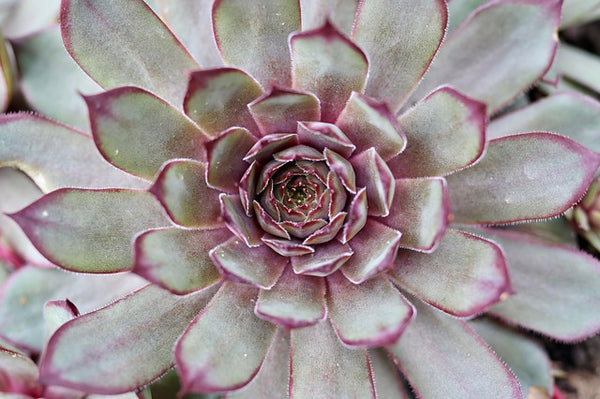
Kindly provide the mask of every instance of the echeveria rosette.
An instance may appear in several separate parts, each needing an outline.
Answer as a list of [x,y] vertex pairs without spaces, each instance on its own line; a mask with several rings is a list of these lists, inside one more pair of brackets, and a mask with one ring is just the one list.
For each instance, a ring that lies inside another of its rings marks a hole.
[[[293,397],[404,395],[391,362],[381,348],[393,357],[417,393],[424,397],[521,397],[517,379],[462,319],[479,315],[513,292],[517,283],[509,278],[512,254],[494,242],[463,231],[466,225],[494,225],[560,215],[582,196],[600,162],[600,156],[561,136],[536,132],[486,141],[486,118],[544,75],[555,50],[561,1],[496,0],[478,11],[442,43],[448,17],[443,0],[343,3],[329,8],[330,20],[320,19],[321,2],[216,0],[211,8],[195,5],[214,30],[216,39],[198,41],[182,35],[193,54],[207,54],[204,70],[143,1],[130,0],[117,7],[107,0],[64,0],[61,14],[62,32],[68,51],[84,70],[108,91],[87,98],[93,138],[32,115],[3,116],[0,138],[10,145],[0,151],[0,162],[23,168],[48,194],[12,216],[46,258],[69,270],[96,273],[135,271],[161,288],[147,286],[111,305],[68,322],[53,335],[41,363],[41,381],[104,394],[126,392],[153,381],[175,363],[185,392],[228,392],[250,397]],[[561,335],[498,308],[506,319],[563,339],[592,334],[600,328],[600,320],[590,315]],[[585,258],[576,276],[598,286],[597,265]],[[179,27],[191,16],[170,10],[168,22]],[[47,135],[23,146],[23,141],[42,126]],[[56,154],[48,154],[47,147],[53,142]],[[107,164],[91,147],[94,143]]]

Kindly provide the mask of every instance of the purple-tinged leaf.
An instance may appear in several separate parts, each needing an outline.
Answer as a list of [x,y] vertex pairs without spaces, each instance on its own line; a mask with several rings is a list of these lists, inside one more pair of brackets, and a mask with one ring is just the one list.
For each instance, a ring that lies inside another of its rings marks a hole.
[[273,154],[273,158],[277,161],[284,162],[299,160],[305,160],[316,161],[325,160],[325,156],[314,148],[304,145],[297,145]]
[[77,318],[62,326],[51,338],[40,364],[40,380],[47,385],[58,385],[91,393],[108,394],[115,394],[127,392],[149,383],[166,372],[173,364],[173,344],[192,318],[205,306],[215,290],[209,290],[185,296],[177,296],[154,286],[148,286],[104,308]]
[[282,227],[293,236],[299,238],[306,238],[310,236],[314,233],[327,225],[327,221],[322,219],[306,219],[308,220],[298,222],[292,221],[284,221],[280,222],[280,226]]
[[85,103],[79,93],[89,94],[101,92],[101,88],[87,75],[79,67],[65,50],[60,33],[59,25],[49,29],[45,30],[17,41],[13,46],[20,76],[20,89],[29,104],[36,110],[54,119],[89,132],[89,123]]
[[327,225],[316,231],[304,240],[302,244],[308,245],[321,244],[327,242],[331,240],[336,236],[343,226],[346,216],[346,212],[340,212],[330,219]]
[[214,284],[222,278],[215,265],[209,256],[209,251],[216,246],[224,242],[231,237],[231,233],[225,228],[213,230],[186,230],[174,228],[173,229],[151,230],[144,233],[137,237],[135,243],[135,265],[133,271],[150,281],[176,294],[181,295],[204,289]]
[[95,143],[100,151],[107,160],[121,169],[142,178],[152,179],[165,161],[175,158],[185,158],[204,160],[203,143],[209,138],[178,110],[151,93],[136,87],[121,87],[100,94],[84,97],[89,110],[91,127]]
[[461,398],[504,398],[521,399],[522,397],[519,384],[512,372],[502,363],[479,337],[464,322],[432,308],[416,299],[412,303],[416,309],[416,316],[407,327],[396,344],[387,348],[394,356],[398,365],[408,380],[417,396],[432,399]]
[[424,75],[439,47],[444,36],[448,18],[446,5],[443,0],[423,0],[416,2],[412,0],[362,0],[359,7],[353,30],[353,37],[357,44],[366,52],[370,62],[369,78],[365,93],[385,101],[393,111],[397,111]]
[[342,342],[347,345],[355,347],[378,347],[395,343],[412,318],[414,312],[411,305],[395,287],[383,276],[379,276],[357,285],[350,282],[340,273],[330,275],[327,279],[328,295],[328,309],[333,328]]
[[290,80],[290,70],[289,66],[290,56],[286,38],[293,32],[301,29],[300,5],[298,0],[281,0],[248,2],[244,0],[215,0],[213,8],[213,25],[215,38],[224,60],[229,64],[239,67],[249,72],[259,80],[264,86],[274,85],[289,86]]
[[418,100],[440,85],[447,84],[473,98],[486,104],[488,116],[492,114],[512,100],[546,73],[555,54],[558,39],[556,32],[559,25],[562,0],[539,1],[535,0],[493,0],[478,8],[468,19],[449,35],[418,89],[413,95],[413,99]]
[[18,211],[44,195],[31,179],[24,173],[16,169],[8,167],[2,167],[0,170],[0,191],[2,194],[0,197],[0,259],[8,260],[13,266],[17,266],[23,263],[27,263],[41,265],[49,263],[34,247],[18,225],[11,219],[3,213],[10,213]]
[[181,160],[177,160],[165,164],[157,177],[155,182],[149,191],[153,193],[162,204],[172,220],[181,226],[203,228],[214,228],[222,225],[223,221],[220,211],[219,192],[207,186],[205,181],[206,165],[200,162]]
[[248,109],[247,105],[264,93],[261,86],[251,77],[241,70],[230,68],[221,68],[217,69],[194,72],[190,76],[188,89],[184,101],[184,111],[193,120],[210,136],[216,136],[225,130],[234,126],[244,127],[258,134],[257,127]]
[[262,135],[266,135],[276,133],[295,133],[298,121],[319,121],[321,116],[319,100],[314,94],[274,87],[268,92],[248,105],[250,112],[259,128]]
[[264,231],[277,237],[286,239],[290,239],[290,235],[286,229],[278,222],[273,219],[263,208],[256,200],[253,204],[254,214],[257,221]]
[[326,1],[318,0],[300,0],[302,15],[302,30],[305,31],[315,29],[320,27],[328,20],[341,31],[345,34],[350,35],[351,33],[358,4],[360,0],[330,0]]
[[290,338],[289,331],[284,328],[278,328],[270,348],[257,375],[252,380],[252,381],[242,388],[225,395],[226,399],[245,399],[268,398],[276,398],[285,396],[288,391],[290,371]]
[[251,162],[256,160],[261,163],[267,162],[271,157],[274,152],[280,151],[298,144],[298,138],[296,134],[274,133],[275,134],[270,134],[259,139],[243,158],[247,162]]
[[18,168],[27,174],[43,192],[47,192],[63,187],[70,187],[103,188],[109,187],[142,188],[146,187],[146,183],[123,172],[106,163],[97,150],[91,138],[85,134],[47,119],[27,113],[0,115],[0,166],[10,166]]
[[372,349],[368,351],[377,398],[388,399],[409,399],[410,397],[400,377],[397,367],[390,358],[387,353],[380,349]]
[[286,257],[291,257],[300,256],[313,253],[316,251],[312,246],[302,244],[301,242],[293,239],[281,239],[268,235],[264,235],[261,240],[274,251],[279,254]]
[[273,251],[264,245],[259,246],[255,248],[250,248],[237,238],[234,237],[210,250],[210,258],[226,275],[230,275],[242,282],[250,284],[263,289],[270,289],[276,282],[289,262],[287,258],[273,253]]
[[354,237],[366,224],[368,216],[368,208],[366,188],[362,187],[355,195],[350,204],[348,211],[348,215],[344,224],[340,239],[342,243],[346,243]]
[[248,247],[258,247],[261,243],[262,230],[254,218],[246,215],[239,196],[235,195],[221,194],[219,198],[221,206],[221,213],[225,223],[232,233],[245,242]]
[[395,190],[395,179],[386,163],[376,151],[373,147],[354,156],[351,160],[356,176],[356,182],[359,187],[365,187],[366,189],[368,204],[368,215],[375,216],[388,216],[393,197]]
[[133,266],[133,253],[132,244],[134,236],[138,233],[151,228],[164,227],[170,224],[164,215],[162,208],[150,193],[141,191],[60,189],[46,195],[29,206],[11,216],[21,227],[38,250],[53,263],[71,271],[95,273],[105,273],[131,270]]
[[442,178],[428,178],[426,179],[397,179],[395,185],[395,192],[388,217],[379,219],[381,223],[402,232],[402,236],[399,246],[425,252],[433,252],[442,238],[448,224],[449,202],[446,181]]
[[299,328],[312,325],[324,319],[327,312],[325,298],[326,289],[324,279],[312,276],[297,275],[292,271],[291,267],[287,267],[275,286],[269,290],[261,290],[255,308],[256,315],[270,322],[289,328]]
[[212,8],[212,2],[208,1],[186,0],[157,0],[161,15],[169,26],[185,46],[191,54],[200,64],[204,68],[213,68],[222,66],[223,62],[215,41],[213,33],[211,12]]
[[359,284],[382,271],[393,267],[393,262],[396,256],[400,242],[402,234],[398,231],[384,225],[373,220],[368,220],[363,228],[349,243],[354,253],[354,254],[342,268],[342,273],[351,281],[356,284]]
[[505,259],[502,250],[494,243],[469,234],[448,229],[439,246],[433,253],[425,254],[409,250],[400,250],[395,261],[395,268],[389,272],[390,278],[401,287],[412,293],[422,300],[452,315],[460,317],[469,317],[479,314],[512,292]]
[[297,33],[290,36],[290,44],[292,60],[292,84],[294,88],[314,93],[321,101],[321,121],[326,122],[334,122],[338,116],[353,91],[362,92],[366,82],[368,63],[366,56],[357,46],[341,33],[327,21],[324,26],[316,30]]
[[336,120],[336,124],[350,139],[352,143],[356,145],[357,150],[361,152],[373,147],[385,161],[394,157],[404,150],[406,146],[406,137],[395,117],[390,111],[385,103],[379,102],[353,91],[348,101]]
[[330,150],[329,148],[325,148],[324,153],[326,158],[326,162],[330,169],[337,174],[345,188],[351,193],[356,194],[356,188],[355,173],[352,164],[345,158],[341,156],[335,152]]
[[340,129],[335,125],[322,122],[299,122],[297,127],[298,135],[301,144],[309,145],[322,151],[327,148],[347,158],[353,153],[356,147]]
[[599,137],[600,127],[600,103],[592,98],[573,92],[565,92],[546,97],[529,105],[495,119],[488,125],[487,134],[489,139],[497,138],[519,133],[524,133],[534,131],[547,131],[564,135],[595,151],[600,153],[600,141]]
[[78,308],[68,299],[64,300],[47,301],[43,306],[44,339],[44,345],[45,347],[53,334],[64,324],[80,315]]
[[544,389],[549,398],[553,390],[553,370],[546,350],[536,341],[522,333],[509,328],[503,325],[485,318],[479,318],[467,324],[484,340],[503,362],[507,364],[515,374],[520,383],[523,397],[534,397],[533,392]]
[[314,253],[308,254],[301,256],[296,256],[291,258],[291,264],[295,273],[297,274],[321,277],[327,276],[333,273],[351,258],[353,251],[347,244],[342,244],[336,241],[329,241],[331,242],[316,247]]
[[33,397],[41,397],[43,393],[43,386],[38,383],[38,369],[35,363],[29,358],[21,353],[0,347],[0,374],[2,378],[2,395],[8,399],[25,399]]
[[532,133],[505,137],[489,142],[486,154],[477,164],[447,178],[454,220],[458,223],[502,223],[551,217],[563,213],[583,196],[600,164],[600,155],[571,140],[561,136],[545,133]]
[[[600,68],[600,59],[596,53],[590,52],[579,47],[570,45],[562,41],[559,47],[551,70],[548,74],[554,72],[558,75],[555,79],[558,83],[554,85],[561,91],[563,90],[563,84],[570,85],[576,90],[566,90],[574,92],[581,91],[585,93],[598,93],[600,90],[600,73],[597,68]],[[600,3],[598,3],[598,10],[600,13]]]
[[258,177],[257,175],[259,166],[257,162],[253,161],[244,174],[240,180],[238,188],[241,202],[247,216],[253,216],[253,201],[256,196],[257,182]]
[[319,398],[330,397],[334,392],[337,397],[375,398],[375,394],[367,351],[359,349],[348,349],[338,340],[328,320],[315,325],[291,331],[291,372],[289,393],[292,398]]
[[208,163],[208,168],[206,176],[206,180],[209,186],[230,193],[239,193],[239,182],[243,176],[249,165],[243,161],[244,156],[256,142],[256,139],[247,129],[234,127],[225,131],[219,136],[205,144],[207,153]]
[[[176,364],[181,376],[183,393],[194,392],[219,392],[237,389],[247,384],[257,373],[275,336],[276,326],[259,318],[254,315],[254,305],[258,290],[250,286],[226,281],[212,300],[191,324],[177,343],[175,348]],[[222,356],[225,349],[227,356]]]
[[11,274],[8,280],[4,283],[0,292],[0,329],[2,336],[12,343],[29,351],[39,353],[43,347],[44,330],[42,313],[44,304],[48,301],[69,299],[75,302],[82,313],[86,313],[97,309],[139,288],[145,284],[144,280],[132,273],[100,275],[67,273],[56,268],[38,268],[30,266],[26,266]]
[[472,164],[482,156],[485,146],[485,136],[486,120],[485,105],[469,98],[449,87],[442,87],[431,94],[399,118],[399,123],[407,137],[407,148],[401,155],[393,159],[388,163],[395,177],[417,177],[446,175]]
[[600,262],[591,256],[574,248],[545,242],[521,233],[488,229],[483,230],[477,228],[476,232],[496,241],[504,251],[515,294],[491,308],[490,312],[510,322],[546,335],[562,341],[573,342],[582,340],[600,331],[600,316],[597,311],[600,301]]
[[67,50],[78,63],[94,80],[107,89],[123,86],[138,86],[148,90],[176,106],[181,105],[186,89],[188,73],[199,68],[196,62],[162,22],[142,0],[129,1],[117,4],[109,0],[63,0],[61,11],[61,26],[64,43]]
[[332,218],[344,210],[346,205],[347,199],[347,193],[345,188],[341,180],[334,171],[330,171],[328,175],[327,184],[328,189],[328,193],[330,196],[330,201],[328,213],[330,218]]

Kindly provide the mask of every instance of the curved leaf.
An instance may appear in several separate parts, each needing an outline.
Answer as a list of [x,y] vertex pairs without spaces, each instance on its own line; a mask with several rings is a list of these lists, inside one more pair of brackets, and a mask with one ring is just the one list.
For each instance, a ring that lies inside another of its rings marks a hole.
[[546,133],[530,133],[497,139],[490,142],[486,154],[479,163],[465,170],[447,177],[452,210],[456,223],[502,223],[551,217],[563,213],[583,196],[600,164],[600,155],[565,137]]
[[138,233],[151,228],[168,226],[169,222],[163,214],[161,207],[150,193],[139,191],[117,190],[95,190],[61,189],[48,194],[24,209],[11,216],[21,227],[39,251],[51,261],[66,269],[80,272],[103,273],[131,270],[133,266],[133,238]]
[[61,11],[61,28],[65,46],[70,54],[93,79],[106,89],[130,85],[142,87],[156,94],[176,106],[180,106],[186,90],[188,72],[199,69],[199,66],[164,24],[142,0],[130,0],[118,3],[108,0],[63,0]]

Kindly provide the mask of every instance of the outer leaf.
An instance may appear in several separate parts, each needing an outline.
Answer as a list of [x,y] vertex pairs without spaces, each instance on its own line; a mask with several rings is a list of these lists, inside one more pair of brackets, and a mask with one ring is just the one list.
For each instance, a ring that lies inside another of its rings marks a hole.
[[80,311],[84,313],[95,310],[139,288],[144,284],[144,280],[133,274],[103,275],[98,275],[66,273],[56,268],[38,268],[27,266],[15,272],[11,276],[2,287],[0,294],[0,334],[14,344],[33,352],[40,352],[42,348],[44,331],[42,312],[44,303],[54,300],[63,300],[68,297],[77,304]]
[[327,320],[313,326],[300,329],[294,329],[291,333],[292,357],[291,364],[290,397],[299,398],[312,398],[329,397],[333,393],[339,397],[375,398],[375,393],[366,350],[354,349],[347,348],[339,342]]
[[508,270],[512,278],[515,295],[491,308],[491,312],[509,321],[560,340],[569,342],[578,341],[597,333],[600,329],[600,317],[596,310],[600,301],[600,263],[592,257],[574,248],[544,242],[519,233],[490,230],[476,230],[499,243],[506,254]]
[[[177,366],[182,379],[182,392],[211,392],[237,389],[248,383],[257,373],[274,338],[276,330],[275,325],[262,320],[254,315],[253,311],[257,290],[248,286],[226,281],[213,299],[180,338],[175,349]],[[227,356],[223,356],[223,350],[227,350]]]
[[289,262],[287,258],[274,254],[267,246],[263,245],[256,248],[250,248],[235,236],[229,240],[217,246],[210,251],[210,256],[213,261],[225,274],[230,275],[242,281],[264,289],[270,289],[276,282]]
[[100,87],[84,73],[68,54],[64,47],[58,26],[53,28],[22,39],[15,44],[14,49],[20,75],[20,87],[28,103],[35,109],[55,119],[84,130],[89,131],[89,122],[84,101],[78,93],[90,94],[100,92]]
[[222,225],[222,221],[220,212],[219,191],[209,188],[205,181],[206,167],[204,163],[189,161],[175,161],[165,164],[150,191],[161,201],[172,220],[177,224],[188,227],[213,228]]
[[402,236],[400,242],[400,246],[427,252],[433,251],[442,238],[448,224],[449,202],[446,181],[442,178],[432,178],[430,179],[397,179],[393,199],[388,217],[379,219],[380,222],[401,232]]
[[488,114],[492,114],[529,87],[547,71],[556,51],[557,39],[555,33],[559,25],[562,0],[539,1],[535,0],[493,0],[481,7],[475,12],[448,37],[427,74],[413,98],[419,99],[441,84],[448,84],[471,97],[486,104]]
[[468,323],[474,330],[511,369],[516,375],[521,385],[521,389],[524,397],[531,395],[534,389],[544,389],[549,396],[553,389],[553,383],[552,370],[549,357],[544,348],[534,340],[520,333],[490,320],[481,318]]
[[340,272],[327,277],[328,289],[328,308],[332,324],[341,341],[346,345],[362,347],[377,347],[395,343],[413,317],[413,309],[410,304],[384,276],[378,276],[358,285],[349,282]]
[[216,136],[225,130],[234,126],[244,127],[258,134],[257,127],[248,109],[247,105],[263,94],[263,90],[253,78],[241,70],[230,68],[221,68],[212,70],[200,71],[191,74],[188,88],[184,101],[184,109],[187,115],[199,125],[210,136]]
[[382,349],[375,349],[368,352],[371,364],[374,383],[376,391],[376,397],[384,399],[407,399],[411,397],[404,386],[396,366]]
[[149,228],[168,226],[169,223],[163,214],[160,206],[150,193],[138,191],[116,190],[97,190],[61,189],[51,193],[11,216],[18,223],[41,253],[53,262],[66,269],[81,272],[104,273],[130,270],[133,266],[132,240],[136,234]]
[[399,123],[407,137],[407,147],[403,153],[388,163],[395,177],[416,177],[445,175],[470,165],[482,156],[485,145],[486,114],[485,105],[469,98],[449,87],[442,87],[431,94],[399,118]]
[[312,31],[297,33],[291,36],[290,41],[292,60],[292,83],[294,88],[313,92],[321,101],[321,119],[325,122],[334,122],[353,91],[362,92],[365,84],[368,66],[367,58],[359,48],[327,22],[322,28]]
[[283,328],[278,328],[272,344],[258,373],[248,385],[227,395],[226,399],[245,399],[268,398],[274,398],[283,397],[288,390],[288,381],[290,373],[290,341],[289,332]]
[[583,24],[588,21],[591,14],[592,14],[600,8],[600,2],[597,0],[565,0],[563,6],[563,10],[561,24],[561,28],[565,28],[570,26]]
[[288,328],[299,328],[314,324],[324,319],[326,315],[325,290],[325,281],[321,278],[310,276],[296,275],[288,266],[275,286],[269,290],[261,290],[255,308],[255,313],[260,317],[266,320]]
[[97,146],[107,160],[125,171],[147,179],[152,179],[165,161],[175,158],[187,158],[203,160],[204,156],[202,145],[208,138],[190,120],[170,105],[147,91],[134,87],[122,87],[93,96],[85,97],[89,110],[92,132]]
[[532,133],[496,139],[489,143],[486,155],[479,163],[468,169],[447,178],[453,214],[457,223],[501,223],[550,217],[560,214],[566,210],[582,197],[590,183],[596,170],[600,164],[600,156],[575,142],[561,136],[543,133]]
[[422,254],[414,251],[400,250],[395,261],[395,268],[389,274],[394,282],[426,302],[450,314],[461,317],[468,317],[478,314],[511,292],[510,283],[504,256],[500,248],[491,242],[472,235],[452,230],[447,230],[438,248],[432,254]]
[[[580,49],[579,47],[571,46],[563,42],[560,44],[553,67],[561,75],[597,93],[600,92],[600,74],[597,69],[600,68],[600,57],[593,53]],[[598,9],[600,11],[600,2]]]
[[250,72],[254,76],[265,86],[273,83],[289,87],[290,78],[289,71],[289,51],[287,45],[287,38],[289,34],[300,29],[300,5],[298,0],[253,1],[249,2],[242,0],[217,0],[213,7],[213,23],[216,40],[224,59],[229,63]]
[[137,237],[135,243],[135,261],[134,272],[176,294],[185,294],[206,288],[220,280],[221,276],[208,254],[209,250],[228,239],[232,235],[226,228],[214,230],[186,230],[180,229],[150,230]]
[[143,182],[124,173],[106,163],[98,153],[91,138],[82,133],[44,118],[25,113],[20,113],[0,116],[0,166],[13,166],[25,172],[45,192],[68,186],[93,188],[116,187],[140,188],[146,186]]
[[[0,168],[0,191],[2,194],[0,197],[0,212],[10,213],[15,212],[28,205],[42,196],[40,189],[35,185],[29,177],[19,170],[4,167],[6,168]],[[18,266],[19,263],[25,262],[42,265],[48,262],[34,247],[16,223],[8,217],[0,213],[0,252],[5,251],[0,257],[13,263],[13,266]],[[15,258],[11,261],[11,256]]]
[[182,42],[194,58],[199,61],[200,65],[205,68],[220,67],[223,63],[214,38],[211,19],[212,2],[208,1],[186,0],[158,0],[161,13],[168,25]]
[[317,0],[300,0],[302,15],[302,30],[305,31],[318,28],[324,24],[328,18],[342,33],[350,35],[354,21],[356,10],[360,0],[331,0],[327,1]]
[[418,396],[431,399],[462,398],[485,398],[489,397],[522,399],[519,384],[514,376],[473,331],[463,322],[431,308],[418,300],[411,301],[416,308],[417,316],[409,325],[397,343],[387,348],[395,357],[399,366]]
[[524,107],[495,119],[490,124],[487,130],[488,138],[497,138],[519,133],[535,131],[545,131],[554,132],[569,137],[595,151],[600,153],[600,103],[590,97],[572,92],[565,92],[556,94],[537,101],[528,106]]
[[213,293],[209,291],[185,296],[175,296],[154,286],[148,286],[98,311],[77,318],[62,326],[51,339],[40,365],[41,380],[48,385],[59,385],[88,392],[104,394],[114,394],[127,392],[150,382],[166,372],[173,362],[172,348],[175,341],[189,322],[204,306]]
[[263,233],[256,219],[247,216],[245,213],[239,196],[233,195],[228,195],[224,193],[220,195],[221,211],[224,221],[227,226],[232,232],[234,234],[245,242],[248,247],[255,247],[261,245],[261,236]]
[[353,33],[354,40],[367,53],[370,63],[369,79],[367,85],[366,94],[386,101],[392,110],[396,111],[403,103],[421,79],[438,49],[444,36],[448,16],[445,2],[440,0],[413,1],[409,0],[362,0],[358,10]]
[[[1,394],[9,399],[24,399],[40,395],[42,394],[43,388],[37,381],[38,375],[37,365],[28,357],[20,353],[0,347],[0,375],[2,375],[2,391],[6,392]],[[10,393],[15,393],[14,398]]]
[[198,65],[168,29],[142,0],[127,0],[117,4],[110,0],[63,0],[61,12],[61,26],[64,42],[68,52],[93,79],[106,89],[131,85],[143,87],[177,106],[181,104],[186,88],[186,79],[188,72],[197,69]]

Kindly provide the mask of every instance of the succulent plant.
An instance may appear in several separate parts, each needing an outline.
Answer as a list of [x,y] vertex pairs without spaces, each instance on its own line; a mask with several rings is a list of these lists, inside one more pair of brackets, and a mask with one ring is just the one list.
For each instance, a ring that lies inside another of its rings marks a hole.
[[[545,74],[556,50],[561,0],[494,0],[479,8],[444,40],[448,14],[445,1],[269,1],[161,2],[165,23],[142,0],[62,0],[61,27],[65,47],[82,69],[107,91],[86,97],[92,136],[40,116],[21,113],[0,116],[0,166],[13,166],[28,174],[46,195],[11,215],[43,256],[60,267],[78,273],[137,273],[152,283],[105,307],[70,320],[52,335],[40,362],[40,380],[45,384],[101,394],[116,394],[136,390],[161,376],[175,363],[185,392],[228,392],[228,397],[406,397],[398,367],[417,395],[426,398],[492,397],[517,398],[527,393],[527,380],[523,385],[465,321],[486,311],[508,322],[567,342],[582,339],[600,331],[600,317],[593,309],[600,301],[600,263],[583,253],[515,230],[488,227],[559,216],[582,197],[600,163],[599,154],[563,136],[536,131],[486,141],[486,121]],[[195,35],[190,22],[204,35]]]

